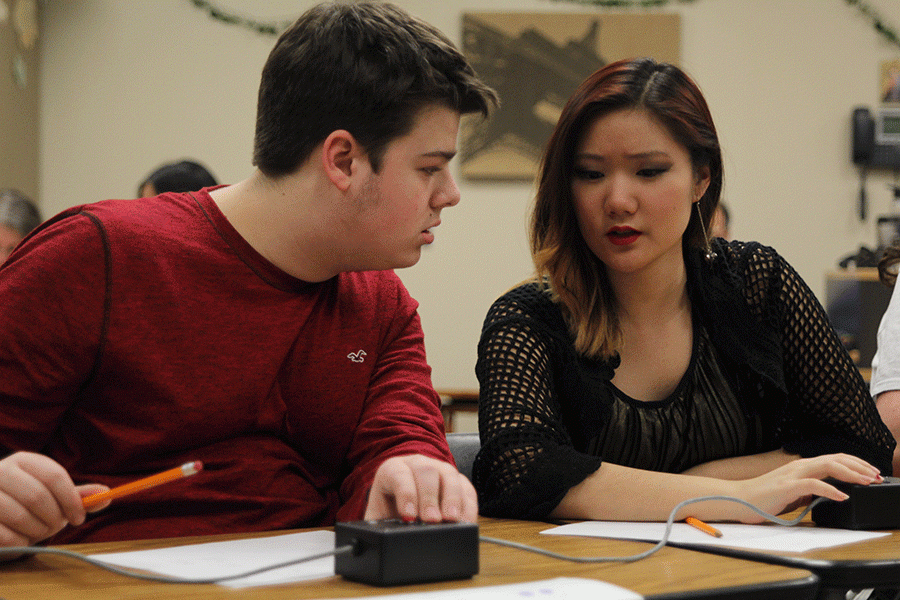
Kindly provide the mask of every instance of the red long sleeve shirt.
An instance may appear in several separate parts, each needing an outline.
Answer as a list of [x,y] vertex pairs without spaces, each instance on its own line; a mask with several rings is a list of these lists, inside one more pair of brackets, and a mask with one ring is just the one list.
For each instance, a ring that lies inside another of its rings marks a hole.
[[452,462],[445,440],[438,398],[431,385],[417,306],[393,272],[346,273],[315,285],[291,277],[264,259],[233,229],[206,192],[137,200],[108,201],[69,209],[32,234],[0,269],[0,448],[44,453],[64,465],[76,483],[98,482],[113,486],[194,460],[202,460],[206,468],[195,476],[117,500],[82,526],[67,528],[50,541],[58,543],[276,529],[318,525],[361,518],[368,488],[378,465],[390,456],[419,453]]

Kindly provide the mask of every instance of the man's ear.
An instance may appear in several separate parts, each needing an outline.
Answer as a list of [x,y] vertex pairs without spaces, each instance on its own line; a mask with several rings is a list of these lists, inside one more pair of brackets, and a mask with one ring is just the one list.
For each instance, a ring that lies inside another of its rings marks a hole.
[[339,190],[346,191],[350,187],[351,179],[359,167],[358,161],[362,160],[366,155],[362,147],[351,133],[345,130],[336,130],[327,136],[322,145],[321,154],[322,166],[325,174]]

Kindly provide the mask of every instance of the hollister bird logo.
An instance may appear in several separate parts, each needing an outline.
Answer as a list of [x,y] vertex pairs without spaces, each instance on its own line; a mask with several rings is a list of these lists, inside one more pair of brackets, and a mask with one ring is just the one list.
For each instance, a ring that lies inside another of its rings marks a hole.
[[348,354],[347,357],[353,362],[358,363],[362,363],[366,354],[364,350],[360,350],[357,352]]

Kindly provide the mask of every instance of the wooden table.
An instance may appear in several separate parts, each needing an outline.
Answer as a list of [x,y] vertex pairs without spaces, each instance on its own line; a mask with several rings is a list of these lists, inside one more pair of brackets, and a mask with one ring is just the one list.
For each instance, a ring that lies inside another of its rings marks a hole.
[[[36,556],[0,566],[0,598],[7,600],[50,598],[54,600],[128,600],[140,598],[202,600],[223,599],[236,600],[299,600],[317,598],[365,596],[497,585],[565,576],[599,579],[634,590],[650,598],[671,600],[689,598],[759,600],[799,600],[815,598],[819,580],[807,570],[739,559],[726,556],[668,547],[645,559],[634,563],[583,564],[568,562],[483,542],[480,546],[480,573],[471,579],[422,585],[380,588],[349,582],[337,576],[317,581],[234,590],[214,585],[168,584],[141,581],[110,573],[87,564],[56,556]],[[563,553],[583,556],[628,555],[643,551],[652,546],[646,543],[619,540],[539,535],[540,531],[553,526],[545,523],[487,519],[479,521],[481,535],[520,542]],[[63,547],[86,553],[136,550],[274,534],[217,536],[72,545]]]
[[[822,590],[821,597],[838,597],[843,590],[886,587],[900,588],[900,531],[894,531],[888,536],[847,545],[798,553],[763,551],[707,546],[702,550],[728,556],[811,570],[820,578]],[[815,527],[808,516],[798,527]],[[829,590],[833,590],[835,594],[829,594]]]

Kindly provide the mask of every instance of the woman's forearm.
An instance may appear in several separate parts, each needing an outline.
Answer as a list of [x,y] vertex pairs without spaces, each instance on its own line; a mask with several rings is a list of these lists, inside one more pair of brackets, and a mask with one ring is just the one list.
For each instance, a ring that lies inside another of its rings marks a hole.
[[709,477],[732,480],[750,479],[765,474],[798,458],[798,455],[790,455],[782,449],[759,454],[722,459],[701,464],[684,471],[683,474]]
[[[550,515],[555,518],[600,520],[643,521],[665,521],[676,504],[690,498],[713,495],[732,495],[737,493],[734,482],[703,477],[640,470],[604,462],[600,468],[579,484],[571,488],[564,498]],[[725,520],[728,513],[721,506],[718,512],[711,506],[705,506],[700,509],[691,506],[679,519],[690,514],[712,520]]]
[[[620,466],[607,462],[578,485],[572,487],[551,514],[552,518],[633,521],[665,521],[677,504],[685,500],[707,496],[731,496],[747,502],[770,514],[778,514],[806,503],[814,494],[837,500],[845,500],[847,495],[822,480],[830,477],[853,483],[868,484],[878,480],[879,474],[876,468],[859,458],[844,454],[825,455],[806,459],[790,459],[790,455],[771,452],[756,456],[717,462],[706,467],[709,471],[721,469],[729,464],[731,473],[741,471],[745,473],[775,465],[760,475],[743,478],[730,478],[656,472]],[[685,506],[675,518],[680,519],[690,515],[706,520],[757,523],[765,520],[760,515],[740,503],[728,501],[707,501]]]

